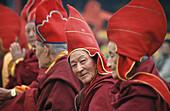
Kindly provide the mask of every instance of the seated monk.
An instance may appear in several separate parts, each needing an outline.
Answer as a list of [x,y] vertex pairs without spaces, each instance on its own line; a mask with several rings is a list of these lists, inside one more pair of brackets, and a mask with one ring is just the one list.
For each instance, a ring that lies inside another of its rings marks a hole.
[[39,111],[45,110],[62,111],[73,111],[74,109],[74,99],[77,94],[80,90],[82,86],[82,84],[77,77],[73,74],[69,65],[67,61],[67,47],[65,31],[65,24],[67,20],[67,14],[66,10],[62,7],[61,3],[56,1],[57,0],[43,0],[38,6],[36,12],[36,30],[38,35],[36,43],[36,54],[38,58],[39,62],[39,67],[47,69],[47,70],[43,76],[39,81],[38,88],[38,93],[36,106],[36,110]]
[[[6,101],[4,102],[0,105],[0,109],[3,111],[12,111],[16,110],[16,109],[20,111],[24,110],[29,111],[50,110],[59,111],[57,110],[65,111],[69,111],[74,110],[74,99],[76,95],[80,90],[82,88],[82,84],[77,77],[73,74],[67,61],[67,47],[65,35],[65,29],[64,31],[66,21],[67,19],[67,14],[66,12],[60,4],[55,0],[48,0],[41,2],[38,8],[37,6],[36,17],[36,24],[37,32],[39,35],[39,37],[37,37],[36,46],[36,54],[38,58],[40,68],[47,69],[47,71],[43,73],[41,77],[38,81],[38,88],[32,88],[28,90],[25,91],[14,98]],[[47,16],[48,16],[51,15],[48,21],[44,23],[44,19],[46,20]],[[58,26],[58,28],[55,27]]]
[[84,87],[78,95],[76,96],[75,101],[76,111],[111,111],[113,110],[113,106],[111,104],[112,99],[110,93],[111,95],[111,89],[116,81],[113,79],[111,73],[110,68],[107,67],[106,60],[103,54],[100,50],[96,40],[90,28],[81,15],[76,9],[70,6],[68,6],[69,12],[69,18],[66,24],[66,34],[68,45],[67,43],[69,53],[68,60],[74,74],[84,83]]
[[155,51],[159,49],[163,42],[166,34],[167,28],[166,17],[162,7],[158,0],[132,0],[131,2],[116,12],[110,19],[108,23],[107,31],[109,43],[108,46],[109,57],[107,65],[113,70],[113,77],[119,80],[115,84],[111,90],[112,96],[112,100],[111,104],[113,105],[114,109],[113,111],[170,111],[170,87],[166,81],[162,78],[160,76],[156,68],[156,66],[151,56],[155,53]]
[[[22,16],[24,16],[24,12],[28,10],[29,10],[27,17],[26,31],[26,35],[28,44],[28,48],[26,49],[21,49],[18,43],[15,43],[17,42],[11,44],[10,51],[12,55],[12,59],[13,58],[11,62],[8,66],[9,66],[8,71],[9,69],[9,81],[5,88],[9,89],[13,88],[18,85],[20,86],[23,85],[30,85],[32,81],[36,80],[38,75],[39,69],[38,64],[38,60],[35,54],[34,47],[35,49],[36,33],[34,24],[35,18],[35,11],[36,7],[40,1],[41,0],[37,0],[34,2],[30,0],[24,8],[22,12]],[[31,5],[30,2],[33,2]]]
[[9,63],[12,59],[12,58],[11,54],[6,54],[9,52],[9,48],[11,44],[11,43],[16,42],[18,41],[21,47],[23,48],[27,47],[27,43],[25,33],[25,24],[26,24],[24,20],[19,17],[16,12],[15,12],[9,8],[0,4],[0,12],[4,12],[0,14],[0,47],[0,87],[5,87],[9,80],[8,79],[8,72],[7,68]]

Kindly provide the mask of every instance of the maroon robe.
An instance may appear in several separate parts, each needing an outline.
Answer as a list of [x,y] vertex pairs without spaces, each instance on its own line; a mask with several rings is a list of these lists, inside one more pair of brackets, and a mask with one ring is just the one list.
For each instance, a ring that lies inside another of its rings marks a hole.
[[36,81],[34,81],[28,86],[32,89],[27,90],[24,92],[20,94],[14,98],[9,100],[3,101],[5,102],[1,101],[0,102],[0,111],[17,111],[15,110],[20,111],[36,111],[36,102],[38,90],[38,84],[37,80],[39,80],[45,72],[45,71],[46,70],[42,69],[38,71],[40,72],[39,73]]
[[63,56],[59,58],[47,73],[43,75],[43,77],[39,80],[38,93],[38,98],[36,106],[36,110],[38,111],[42,110],[65,111],[73,111],[74,109],[74,99],[76,94],[81,90],[82,84],[79,80],[72,72],[69,65],[67,60],[67,56]]
[[36,88],[32,88],[28,90],[23,93],[20,94],[14,98],[9,100],[7,100],[4,102],[0,101],[1,102],[3,103],[0,103],[0,111],[36,111],[36,107],[35,105],[38,89]]
[[113,106],[111,104],[112,99],[111,98],[111,90],[114,84],[117,80],[113,79],[111,74],[106,74],[108,75],[98,75],[94,81],[87,87],[89,88],[83,88],[81,92],[80,92],[76,98],[76,110],[83,111],[111,111],[113,110]]
[[[112,104],[115,109],[115,110],[112,111],[170,111],[170,107],[163,99],[160,95],[159,93],[149,86],[140,82],[138,82],[131,80],[123,81],[119,80],[115,85],[112,90],[113,97],[112,98]],[[135,70],[135,73],[140,72],[144,72],[151,73],[157,76],[163,80],[168,87],[169,87],[168,83],[166,82],[160,77],[155,65],[155,64],[152,59],[153,58],[150,58],[146,60]]]
[[16,64],[15,71],[16,77],[12,77],[12,76],[9,77],[9,81],[5,88],[10,89],[18,85],[29,85],[33,82],[32,81],[36,80],[38,75],[39,69],[38,60],[36,56],[34,51],[33,50],[29,50],[24,60],[19,62],[20,63]]

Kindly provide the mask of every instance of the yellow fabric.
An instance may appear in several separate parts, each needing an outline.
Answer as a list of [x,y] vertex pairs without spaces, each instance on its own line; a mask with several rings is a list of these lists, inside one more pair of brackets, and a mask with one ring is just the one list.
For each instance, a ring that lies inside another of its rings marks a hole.
[[165,39],[170,39],[170,33],[167,33]]
[[32,49],[32,47],[29,43],[28,45],[28,48],[31,49]]
[[25,85],[20,85],[22,86],[16,86],[12,89],[14,89],[19,93],[23,93],[25,91],[30,89],[30,87]]
[[47,73],[55,63],[59,58],[68,54],[68,51],[64,51],[60,53],[55,59],[50,66],[45,73]]
[[9,51],[4,57],[3,62],[2,75],[2,80],[3,86],[4,88],[9,81],[8,76],[9,76],[8,67],[9,64],[12,60],[12,55]]
[[17,65],[20,61],[24,60],[24,58],[20,58],[15,61],[15,64],[12,59],[12,55],[11,52],[8,52],[4,57],[3,61],[2,76],[2,80],[3,86],[4,88],[9,81],[8,77],[10,76],[8,75],[15,76],[15,69],[16,63]]
[[[9,71],[11,76],[15,76],[15,70],[16,64],[20,63],[19,62],[24,60],[24,58],[20,58],[18,59],[14,62],[11,63],[9,67],[10,70]],[[11,66],[11,64],[12,64],[12,65]]]

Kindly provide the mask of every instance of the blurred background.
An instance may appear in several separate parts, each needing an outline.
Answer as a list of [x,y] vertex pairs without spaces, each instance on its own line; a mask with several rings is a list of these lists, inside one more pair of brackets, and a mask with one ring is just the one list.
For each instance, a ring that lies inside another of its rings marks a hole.
[[[107,57],[108,57],[107,50],[107,44],[108,42],[106,36],[106,29],[108,20],[114,12],[115,12],[122,7],[127,4],[130,0],[62,0],[64,6],[67,11],[67,6],[65,5],[69,4],[76,8],[82,14],[89,25],[93,31],[101,49],[105,55]],[[0,4],[2,4],[10,8],[15,11],[19,16],[24,6],[27,2],[27,0],[0,0]],[[167,32],[170,32],[170,0],[159,0],[163,7],[165,11],[167,17],[168,27]],[[170,37],[169,33],[166,38],[170,38]]]

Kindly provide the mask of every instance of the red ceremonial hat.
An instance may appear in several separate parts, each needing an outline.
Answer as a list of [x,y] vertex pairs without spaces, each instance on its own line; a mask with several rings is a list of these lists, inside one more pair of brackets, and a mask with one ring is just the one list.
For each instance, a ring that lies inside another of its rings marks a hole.
[[97,64],[98,72],[101,74],[105,74],[109,73],[110,69],[108,68],[107,67],[106,63],[105,59],[106,60],[103,54],[100,50],[97,42],[90,28],[81,15],[76,9],[69,5],[67,5],[67,6],[69,10],[69,18],[66,24],[66,29],[67,44],[69,56],[70,56],[71,53],[77,50],[83,50],[87,51],[90,56],[92,57],[96,55],[97,53],[98,57]]
[[36,39],[44,43],[50,43],[54,44],[55,43],[57,44],[62,43],[66,43],[66,37],[64,27],[65,29],[65,24],[67,20],[67,14],[66,10],[62,7],[61,2],[60,2],[56,0],[43,0],[38,6],[36,10],[36,19],[35,23],[36,25],[36,29],[38,36]]
[[25,26],[25,21],[22,20],[14,11],[7,7],[2,5],[0,5],[0,13],[1,11],[0,16],[0,38],[2,49],[7,51],[8,49],[9,51],[9,48],[11,44],[11,43],[16,42],[19,40],[19,43],[21,47],[26,47],[27,43],[25,33],[25,27],[22,26]]
[[[153,88],[156,89],[165,100],[170,104],[170,94],[163,82],[159,78],[152,74],[149,74],[144,72],[140,72],[136,73],[130,77],[128,75],[129,73],[132,69],[136,62],[142,62],[143,60],[144,59],[149,57],[153,55],[159,48],[163,42],[166,34],[167,29],[167,25],[166,18],[164,11],[158,0],[132,0],[132,1],[122,8],[115,13],[110,19],[108,23],[107,32],[109,41],[111,41],[115,44],[116,48],[116,53],[120,54],[119,55],[117,65],[117,73],[119,78],[123,80],[126,80],[131,79],[139,81],[149,85]],[[166,100],[167,97],[169,100]]]
[[[141,62],[142,58],[147,56],[148,57],[152,56],[159,47],[160,47],[164,40],[166,34],[167,28],[166,17],[164,12],[163,9],[158,1],[159,0],[132,0],[131,2],[116,12],[110,19],[108,23],[107,32],[109,41],[113,41],[116,44],[117,48],[116,52],[120,55],[119,60],[121,63],[126,62],[130,65],[125,64],[124,66],[121,65],[119,70],[118,70],[122,79],[126,79],[126,75],[134,64],[135,61]],[[125,57],[122,56],[127,56],[125,60]]]
[[26,5],[24,7],[21,13],[21,17],[23,17],[25,21],[31,22],[29,21],[35,21],[35,12],[37,5],[42,1],[40,0],[28,0]]

